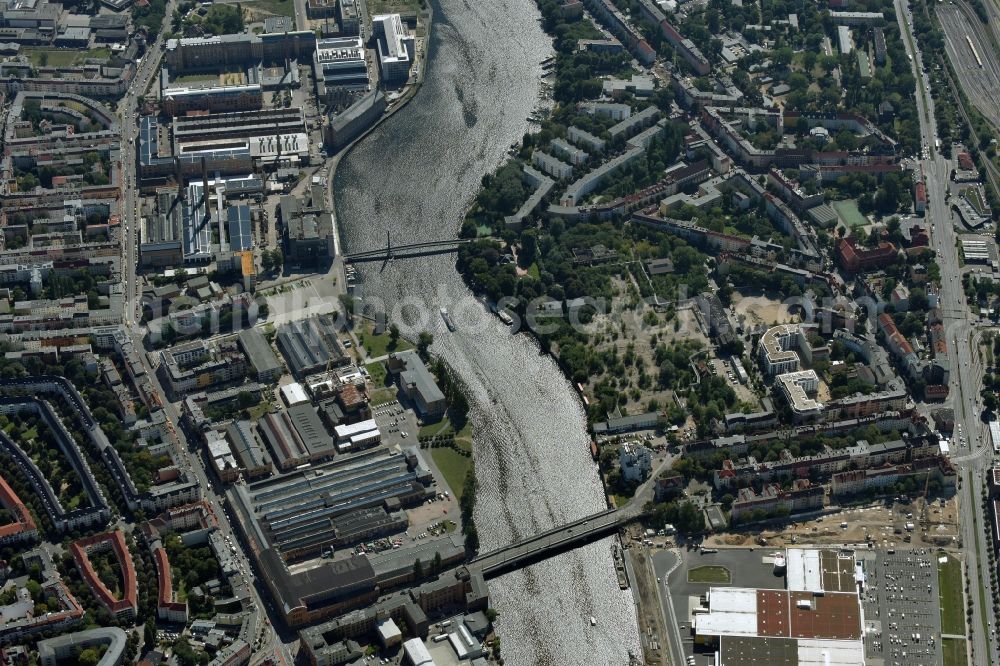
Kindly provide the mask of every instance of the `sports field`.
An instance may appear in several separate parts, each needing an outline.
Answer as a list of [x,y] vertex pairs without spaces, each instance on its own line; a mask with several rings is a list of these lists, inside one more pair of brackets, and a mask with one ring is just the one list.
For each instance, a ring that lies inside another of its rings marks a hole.
[[852,229],[866,225],[869,221],[860,213],[854,200],[845,200],[841,201],[833,202],[832,205],[843,223],[848,227]]

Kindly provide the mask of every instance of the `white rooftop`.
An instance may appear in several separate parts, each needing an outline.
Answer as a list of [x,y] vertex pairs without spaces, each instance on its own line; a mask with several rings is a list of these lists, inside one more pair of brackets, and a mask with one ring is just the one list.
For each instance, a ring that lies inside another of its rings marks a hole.
[[378,430],[378,426],[374,419],[367,420],[358,422],[353,424],[339,425],[335,427],[335,433],[338,440],[348,439],[360,434],[372,432]]
[[300,383],[294,382],[281,387],[281,391],[284,399],[289,406],[291,406],[309,401],[309,398],[303,386]]
[[384,642],[387,642],[402,635],[399,628],[391,617],[379,622],[378,631],[380,636]]
[[853,666],[864,663],[864,651],[863,642],[859,640],[799,639],[797,653],[799,666]]
[[815,549],[787,549],[786,554],[786,586],[789,591],[800,591],[823,592],[821,560],[819,551]]
[[701,635],[757,636],[758,631],[757,610],[757,593],[755,589],[724,587],[713,587],[708,590],[709,613],[694,615],[695,633]]
[[403,649],[412,666],[434,666],[435,663],[422,640],[419,638],[413,638],[403,642]]

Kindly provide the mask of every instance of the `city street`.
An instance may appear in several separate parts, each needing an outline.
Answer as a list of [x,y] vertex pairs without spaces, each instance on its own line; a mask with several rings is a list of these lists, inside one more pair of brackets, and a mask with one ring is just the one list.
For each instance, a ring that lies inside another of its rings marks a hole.
[[994,616],[992,597],[988,592],[990,578],[984,553],[991,547],[988,525],[989,517],[982,509],[981,498],[986,469],[992,464],[992,457],[984,454],[988,445],[980,416],[979,393],[983,372],[977,350],[973,349],[971,340],[976,338],[962,286],[962,278],[956,246],[956,236],[946,198],[949,175],[949,162],[938,151],[933,101],[922,73],[921,54],[916,50],[912,24],[904,1],[895,0],[896,12],[917,83],[917,104],[923,147],[928,158],[922,160],[928,195],[927,217],[932,223],[931,236],[941,273],[940,305],[952,367],[949,401],[954,410],[956,424],[953,451],[960,473],[960,501],[966,508],[960,512],[963,553],[971,581],[970,594],[966,601],[972,611],[970,626],[973,659],[977,663],[998,663],[996,646],[983,629]]
[[[122,252],[126,293],[124,319],[140,352],[139,356],[157,392],[161,396],[171,432],[175,435],[175,459],[179,465],[194,474],[203,490],[204,498],[217,518],[222,535],[238,541],[238,537],[233,531],[222,502],[216,493],[199,456],[190,452],[188,443],[181,426],[181,415],[177,406],[167,401],[165,393],[142,345],[142,332],[140,328],[139,296],[141,291],[140,279],[136,275],[140,237],[140,200],[136,164],[137,123],[139,99],[144,95],[158,72],[163,52],[163,40],[159,39],[151,44],[140,65],[128,92],[120,104],[118,110],[122,128],[123,220],[124,227]],[[276,634],[273,623],[283,621],[275,612],[273,605],[263,601],[266,590],[260,586],[243,549],[237,548],[237,556],[242,574],[248,583],[254,606],[258,609],[258,625],[254,630],[252,663],[257,664],[274,657],[282,664],[294,664],[294,658],[288,647]],[[168,29],[176,3],[172,1],[167,4],[161,35]],[[294,636],[290,636],[289,643],[294,642]]]

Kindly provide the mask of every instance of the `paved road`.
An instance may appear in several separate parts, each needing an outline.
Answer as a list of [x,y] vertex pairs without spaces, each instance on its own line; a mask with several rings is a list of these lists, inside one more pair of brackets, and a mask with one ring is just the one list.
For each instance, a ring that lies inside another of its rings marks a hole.
[[[177,407],[166,400],[166,395],[142,347],[142,332],[138,325],[140,314],[137,309],[140,283],[135,273],[138,262],[139,222],[139,190],[137,181],[136,156],[138,102],[159,72],[159,66],[163,53],[162,38],[150,46],[125,97],[120,102],[118,110],[122,128],[123,222],[124,226],[122,255],[126,297],[124,322],[132,331],[133,339],[140,351],[140,358],[162,399],[171,429],[176,435],[175,461],[194,474],[203,490],[206,499],[218,519],[223,536],[230,536],[238,543],[221,502],[199,457],[189,453],[187,440],[180,426],[181,416]],[[244,552],[238,547],[237,554],[240,568],[248,582],[254,606],[258,609],[259,623],[252,636],[261,640],[260,646],[253,651],[252,663],[258,663],[273,657],[286,664],[294,664],[294,659],[273,628],[273,623],[281,621],[270,603],[265,604],[261,592],[256,586],[257,579]],[[161,35],[167,30],[176,2],[172,0],[167,5]]]
[[913,56],[913,72],[917,82],[917,105],[923,145],[930,157],[922,161],[928,192],[927,218],[932,222],[932,239],[941,271],[942,286],[940,304],[952,368],[949,401],[954,409],[956,428],[954,455],[963,461],[958,463],[960,474],[960,500],[965,505],[960,513],[960,527],[967,567],[972,579],[971,593],[967,601],[972,610],[972,648],[976,663],[999,663],[995,644],[982,630],[983,618],[995,618],[991,594],[979,594],[980,581],[989,588],[988,560],[980,555],[991,548],[986,527],[989,519],[984,513],[980,499],[986,469],[992,462],[992,458],[982,454],[987,442],[980,417],[979,392],[983,372],[969,336],[976,338],[961,283],[961,271],[955,246],[956,238],[946,200],[950,164],[934,149],[937,137],[933,100],[926,87],[921,65],[921,54],[915,48],[912,24],[903,0],[895,0],[895,7],[907,51]]

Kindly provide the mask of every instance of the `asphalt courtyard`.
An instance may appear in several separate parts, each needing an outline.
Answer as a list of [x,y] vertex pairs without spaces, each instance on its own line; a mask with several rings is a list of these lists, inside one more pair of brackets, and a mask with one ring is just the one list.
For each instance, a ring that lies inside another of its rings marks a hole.
[[[774,553],[773,549],[757,547],[752,550],[748,548],[734,549],[720,549],[720,552],[703,554],[699,551],[680,549],[679,556],[673,551],[661,551],[652,556],[653,565],[661,590],[661,597],[668,622],[674,622],[681,642],[685,657],[692,655],[702,661],[707,653],[696,653],[690,631],[689,598],[702,596],[711,586],[729,586],[783,590],[785,586],[784,576],[776,576],[770,563],[763,562]],[[704,566],[720,566],[729,570],[732,583],[688,583],[688,571]]]

